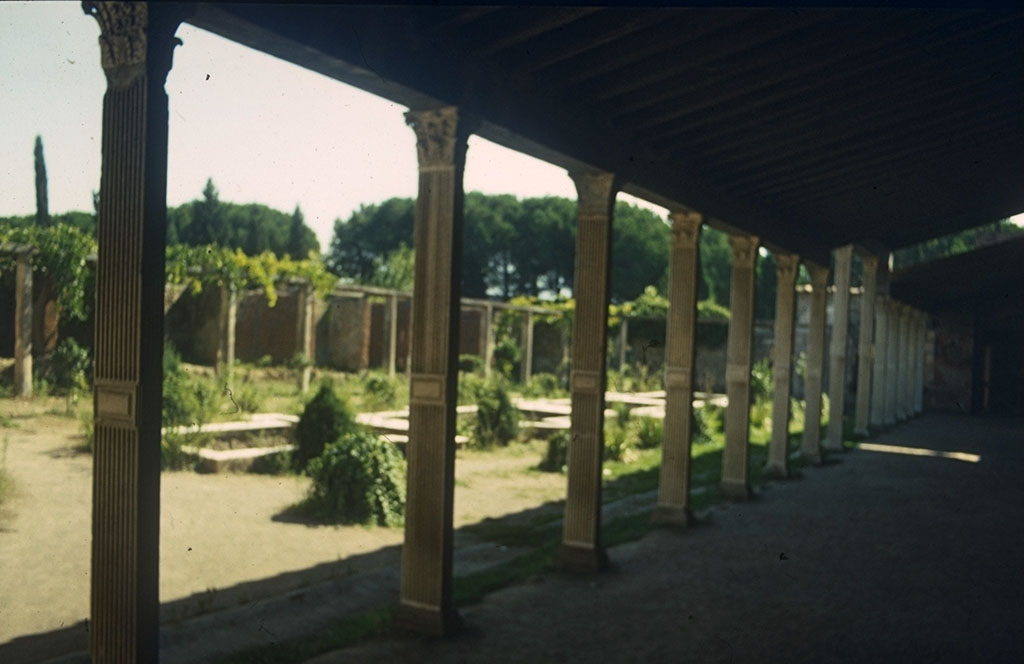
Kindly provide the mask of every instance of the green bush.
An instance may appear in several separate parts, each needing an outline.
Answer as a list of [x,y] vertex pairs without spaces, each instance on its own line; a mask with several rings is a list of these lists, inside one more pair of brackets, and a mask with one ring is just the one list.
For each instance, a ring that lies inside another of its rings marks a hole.
[[293,456],[294,469],[301,471],[306,469],[308,463],[321,454],[327,445],[356,430],[357,426],[354,416],[346,404],[338,395],[331,381],[324,381],[316,393],[305,406],[295,429],[296,449]]
[[506,445],[518,435],[521,414],[511,401],[505,380],[499,379],[492,379],[481,384],[476,391],[477,418],[470,438],[476,446],[487,448],[496,445]]
[[723,412],[722,408],[710,404],[706,404],[698,408],[694,408],[693,413],[693,430],[692,439],[694,443],[701,444],[709,444],[714,442],[715,436],[723,431],[724,427]]
[[650,417],[637,417],[633,419],[630,428],[637,448],[642,449],[652,449],[658,447],[662,444],[663,436],[663,424],[662,420]]
[[191,470],[195,468],[197,459],[191,454],[184,451],[183,447],[187,445],[198,447],[202,446],[203,440],[199,434],[192,433],[186,434],[180,434],[169,431],[164,434],[161,444],[161,470]]
[[190,375],[182,368],[180,356],[170,343],[165,342],[163,358],[163,371],[164,375],[162,409],[164,427],[172,427],[182,425],[202,425],[209,421],[216,412],[220,401],[220,393],[216,386],[210,382]]
[[458,360],[458,370],[465,373],[483,375],[483,361],[481,357],[471,354],[460,354]]
[[628,461],[632,448],[630,437],[626,428],[617,424],[611,424],[605,426],[604,435],[604,448],[603,459],[606,461]]
[[499,340],[495,345],[493,353],[494,365],[498,372],[509,379],[514,379],[519,366],[521,355],[521,351],[515,340],[507,337]]
[[263,408],[267,398],[265,393],[256,387],[251,385],[243,385],[232,393],[231,395],[239,411],[245,413],[255,413],[260,412]]
[[570,438],[570,433],[564,429],[556,432],[547,439],[547,450],[538,467],[541,470],[547,472],[562,472],[565,468],[567,464],[567,460],[568,446]]
[[405,471],[403,457],[393,445],[382,442],[371,432],[361,429],[347,433],[325,447],[321,455],[310,461],[307,470],[312,479],[312,485],[305,506],[318,518],[335,523],[393,526],[402,525],[405,501]]
[[770,401],[773,391],[772,366],[767,356],[754,364],[752,368],[750,388],[751,392],[751,399],[753,404],[760,404]]
[[537,373],[532,375],[524,386],[522,391],[524,396],[531,397],[558,398],[565,395],[566,393],[558,376],[550,373]]
[[363,390],[367,403],[377,406],[384,406],[393,405],[397,396],[397,380],[393,378],[385,373],[377,372],[370,372],[363,376],[362,382]]
[[54,386],[65,393],[77,390],[83,390],[88,388],[88,378],[91,373],[92,363],[91,355],[88,349],[79,345],[73,338],[68,337],[60,341],[55,350],[51,359],[50,366],[51,379]]

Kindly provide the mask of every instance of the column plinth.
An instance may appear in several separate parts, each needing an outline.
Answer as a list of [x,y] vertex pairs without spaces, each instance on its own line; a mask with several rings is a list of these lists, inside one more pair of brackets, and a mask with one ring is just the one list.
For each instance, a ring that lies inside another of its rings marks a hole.
[[657,505],[652,516],[652,522],[659,525],[686,527],[693,522],[689,501],[693,416],[692,406],[697,308],[697,286],[699,270],[698,242],[702,221],[701,214],[689,211],[672,211],[669,216],[672,226],[669,273],[669,307],[666,325],[665,374],[666,403],[663,430],[662,461],[660,469]]
[[795,281],[800,257],[791,254],[775,253],[777,285],[774,332],[773,368],[772,373],[773,385],[772,436],[769,444],[768,459],[764,470],[767,476],[783,478],[790,476],[788,453],[789,437],[790,402],[795,306]]
[[808,344],[805,381],[804,385],[805,397],[805,423],[801,445],[801,455],[806,463],[816,465],[822,463],[822,453],[820,441],[821,426],[823,369],[825,339],[826,293],[829,270],[825,267],[807,263],[811,281],[812,291],[808,337]]
[[754,290],[755,284],[755,269],[758,252],[758,238],[751,236],[745,237],[731,236],[729,240],[732,250],[732,266],[729,307],[731,315],[728,329],[727,348],[726,381],[728,400],[725,423],[725,446],[723,451],[721,489],[723,495],[735,500],[744,500],[752,495],[749,483],[749,431],[750,379],[752,355]]

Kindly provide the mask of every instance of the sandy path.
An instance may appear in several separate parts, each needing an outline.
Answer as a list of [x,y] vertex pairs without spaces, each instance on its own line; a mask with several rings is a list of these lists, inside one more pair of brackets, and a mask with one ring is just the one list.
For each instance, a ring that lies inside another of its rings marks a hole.
[[[308,487],[308,478],[235,474],[202,475],[191,472],[167,472],[162,477],[160,601],[172,601],[198,593],[225,589],[240,583],[304,569],[401,543],[402,529],[314,526],[272,519],[286,507],[301,499]],[[7,440],[7,468],[17,487],[0,521],[0,644],[20,635],[47,631],[80,622],[88,616],[91,495],[91,458],[73,451],[80,442],[77,420],[49,415],[30,418],[16,417],[16,428],[0,429],[0,444]],[[539,452],[525,449],[518,453],[492,455],[476,452],[459,452],[454,518],[457,526],[525,509],[565,496],[565,477],[558,475],[522,472],[539,460]]]

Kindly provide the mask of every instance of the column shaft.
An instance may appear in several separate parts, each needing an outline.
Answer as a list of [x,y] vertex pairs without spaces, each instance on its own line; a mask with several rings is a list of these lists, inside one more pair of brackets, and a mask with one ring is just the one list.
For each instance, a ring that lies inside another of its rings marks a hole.
[[165,265],[168,104],[164,86],[175,42],[174,32],[180,20],[175,8],[154,3],[86,2],[82,7],[99,21],[102,63],[108,84],[103,101],[102,160],[97,230],[98,254],[96,273],[94,384],[93,529],[89,637],[91,662],[152,662],[158,660],[159,608],[158,586],[164,271]]
[[888,325],[888,340],[886,346],[886,377],[884,423],[886,427],[893,426],[896,422],[897,385],[898,381],[897,369],[898,345],[898,321],[900,304],[890,297],[889,301],[887,321]]
[[725,445],[722,458],[722,476],[720,488],[722,494],[732,499],[743,500],[751,496],[749,480],[749,433],[750,379],[752,356],[754,290],[758,248],[758,238],[751,236],[747,237],[731,236],[729,240],[732,250],[732,266],[730,290],[730,318],[727,342],[726,381],[728,400],[725,425]]
[[298,299],[298,317],[297,352],[305,358],[299,377],[299,388],[301,393],[308,392],[311,376],[313,358],[313,289],[311,283],[305,283],[300,286],[297,295]]
[[669,216],[672,226],[672,240],[669,269],[669,306],[666,324],[665,375],[666,398],[662,453],[657,504],[653,516],[653,522],[661,524],[687,526],[693,521],[689,506],[689,495],[693,417],[693,382],[696,341],[697,291],[699,268],[698,240],[702,222],[701,215],[688,211],[672,211]]
[[874,327],[876,284],[878,257],[866,255],[862,257],[862,289],[860,301],[860,315],[859,322],[857,387],[855,417],[855,433],[859,436],[869,435],[873,362],[872,349],[872,339]]
[[416,134],[419,169],[419,186],[415,216],[415,270],[412,314],[409,440],[407,447],[407,497],[404,543],[402,553],[400,621],[415,630],[441,636],[457,629],[459,622],[452,595],[453,510],[458,340],[460,313],[459,289],[463,222],[463,178],[466,144],[471,127],[454,107],[410,112],[405,117]]
[[31,262],[31,247],[18,247],[16,259],[15,311],[15,333],[14,348],[15,354],[14,377],[14,394],[19,397],[31,397],[33,393],[33,346],[32,342],[33,322],[33,268]]
[[805,395],[805,424],[802,436],[801,454],[806,463],[820,464],[822,460],[820,440],[821,430],[822,394],[826,312],[826,294],[829,269],[807,262],[807,267],[811,279],[812,291],[808,338],[806,373],[804,385]]
[[606,565],[606,557],[600,543],[601,486],[603,447],[604,397],[606,381],[607,319],[609,299],[612,216],[616,190],[614,176],[607,173],[570,173],[578,191],[578,222],[574,286],[576,301],[572,330],[571,427],[568,455],[568,484],[562,544],[558,554],[558,562],[563,568],[581,571],[595,571]]
[[393,378],[396,374],[397,350],[398,307],[397,306],[397,296],[393,293],[387,297],[388,305],[388,373]]
[[830,349],[829,394],[830,399],[829,418],[826,438],[823,444],[824,448],[831,451],[843,451],[843,422],[845,411],[846,373],[846,350],[849,322],[850,278],[853,249],[852,245],[847,245],[834,251],[835,261],[833,306],[834,314]]
[[875,340],[873,349],[874,361],[872,380],[871,401],[871,427],[879,429],[886,425],[884,416],[888,385],[887,361],[888,333],[889,324],[888,320],[889,302],[888,295],[880,294],[876,297],[875,319],[874,323],[875,331]]
[[220,377],[228,388],[233,387],[233,370],[235,361],[236,343],[235,339],[237,315],[237,290],[232,286],[223,286],[221,290],[221,308],[220,337],[218,351],[218,360]]
[[625,369],[628,343],[628,334],[629,322],[628,318],[623,315],[620,320],[618,347],[618,369],[621,373]]
[[521,380],[524,384],[529,381],[532,375],[533,345],[533,312],[528,310],[523,314],[522,335],[521,376]]
[[788,459],[791,381],[795,307],[795,282],[799,260],[798,256],[791,254],[775,253],[777,288],[774,329],[773,386],[772,435],[769,446],[766,473],[776,477],[786,477],[790,475]]
[[916,375],[917,383],[915,389],[915,412],[919,414],[923,412],[923,395],[925,380],[925,357],[927,353],[928,314],[922,310],[920,317],[918,333],[918,342],[919,346],[918,357],[919,365]]
[[909,350],[908,345],[908,307],[901,304],[898,310],[897,331],[897,342],[895,394],[895,417],[898,422],[907,419],[906,404]]

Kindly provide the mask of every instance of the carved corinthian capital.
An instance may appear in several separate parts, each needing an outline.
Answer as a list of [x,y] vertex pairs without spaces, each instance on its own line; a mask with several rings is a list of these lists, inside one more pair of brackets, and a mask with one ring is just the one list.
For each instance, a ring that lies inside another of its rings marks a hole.
[[147,31],[149,16],[148,2],[87,1],[82,3],[83,11],[97,19],[101,29],[99,40],[101,52],[101,63],[111,87],[126,87],[145,73],[145,65],[147,53]]
[[729,241],[733,254],[732,265],[738,267],[753,268],[756,260],[759,240],[756,236],[729,236]]
[[679,210],[668,213],[671,224],[673,248],[696,248],[702,223],[702,215],[697,212],[686,210]]
[[615,174],[598,171],[569,171],[569,175],[576,187],[578,196],[578,215],[583,216],[604,216],[610,214],[616,193]]
[[800,259],[798,255],[778,252],[773,253],[775,259],[777,274],[777,278],[779,282],[790,281],[795,278],[795,273],[799,265]]
[[824,291],[827,287],[827,283],[830,271],[828,267],[821,266],[811,262],[807,262],[806,265],[811,282],[812,289],[815,291]]
[[460,140],[463,145],[472,128],[466,118],[460,115],[457,107],[447,107],[438,109],[410,111],[405,114],[406,122],[413,130],[416,136],[417,143],[418,163],[420,168],[452,167],[456,161],[456,151]]

